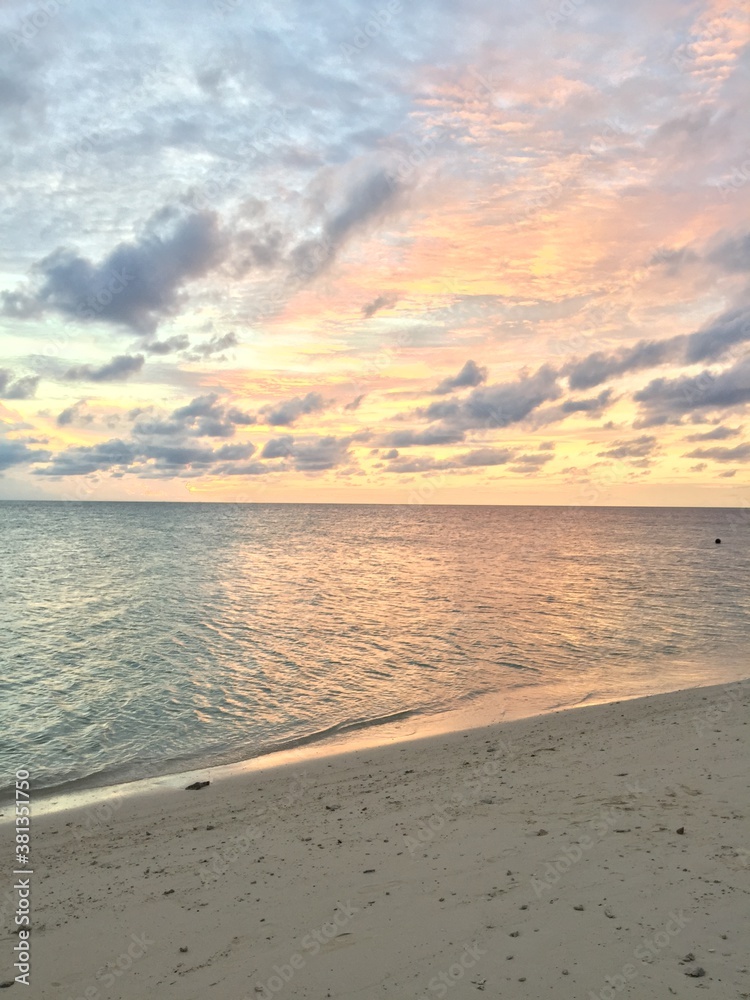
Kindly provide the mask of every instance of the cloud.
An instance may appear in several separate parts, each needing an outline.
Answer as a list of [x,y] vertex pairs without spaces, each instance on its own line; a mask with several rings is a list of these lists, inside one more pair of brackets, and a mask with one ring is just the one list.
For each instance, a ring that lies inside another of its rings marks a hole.
[[230,332],[222,336],[215,336],[208,341],[202,343],[195,346],[192,350],[193,357],[207,359],[212,357],[231,347],[238,346],[239,342],[237,336],[234,332]]
[[327,235],[337,244],[351,233],[382,213],[394,199],[396,192],[392,178],[384,168],[375,170],[356,182],[349,191],[342,208],[328,219],[325,228]]
[[545,402],[556,400],[561,395],[556,373],[550,366],[544,365],[533,374],[523,373],[516,381],[484,386],[474,389],[465,399],[433,403],[423,410],[418,411],[418,415],[431,419],[442,420],[445,427],[459,430],[501,428],[520,422]]
[[453,444],[463,441],[465,435],[464,431],[446,426],[436,425],[420,431],[408,429],[388,433],[383,436],[380,443],[385,447],[402,448],[420,445],[427,446]]
[[22,318],[52,311],[78,321],[99,321],[126,327],[143,334],[152,334],[163,319],[176,313],[182,301],[181,292],[186,283],[204,275],[220,263],[228,251],[229,237],[219,229],[217,216],[209,211],[186,215],[168,206],[152,216],[137,241],[119,243],[103,260],[96,264],[71,249],[61,247],[35,265],[29,287],[16,292],[2,292],[4,314]]
[[70,381],[80,381],[101,382],[122,381],[139,372],[143,367],[145,360],[143,355],[132,356],[128,355],[121,355],[111,359],[108,363],[98,368],[86,364],[73,367],[64,374],[63,379]]
[[356,411],[359,407],[364,399],[365,399],[367,394],[364,393],[357,396],[352,400],[348,403],[344,405],[344,411]]
[[707,432],[695,434],[689,436],[684,439],[688,442],[694,442],[712,440],[724,440],[741,434],[741,428],[732,428],[720,425]]
[[280,438],[268,440],[261,453],[261,458],[289,460],[289,465],[297,471],[306,472],[321,472],[348,463],[351,459],[349,447],[354,439],[353,437],[336,438],[332,436],[313,438],[296,439],[289,434]]
[[719,359],[733,346],[750,341],[750,307],[745,306],[724,312],[701,329],[689,335],[681,335],[660,341],[640,341],[632,347],[623,348],[610,354],[599,351],[593,353],[582,359],[575,359],[564,366],[559,374],[567,376],[571,389],[587,389],[619,376],[669,363],[693,364],[699,362]]
[[288,458],[293,454],[294,438],[288,435],[280,438],[270,440],[265,444],[260,457],[271,459],[282,458]]
[[372,302],[365,304],[362,308],[362,314],[365,318],[369,318],[382,309],[393,306],[396,301],[396,297],[385,295],[379,295]]
[[523,371],[517,381],[477,387],[466,398],[436,401],[415,411],[412,417],[430,421],[432,425],[422,430],[407,429],[389,432],[380,439],[381,446],[399,448],[421,445],[426,446],[454,444],[465,440],[466,431],[503,428],[522,421],[545,402],[557,399],[561,394],[555,370],[545,364],[533,374]]
[[750,443],[745,443],[732,448],[721,447],[703,448],[696,449],[686,454],[685,457],[698,458],[708,458],[718,462],[743,462],[750,461]]
[[188,349],[190,343],[189,338],[185,335],[175,335],[164,341],[152,341],[145,344],[143,348],[148,354],[162,356]]
[[634,394],[634,400],[640,404],[645,419],[658,423],[678,422],[681,416],[696,410],[724,410],[743,406],[750,401],[750,357],[743,359],[720,374],[705,370],[695,377],[683,376],[672,379],[659,378],[651,381],[645,388]]
[[137,447],[131,442],[125,442],[119,439],[113,439],[90,446],[79,446],[70,448],[53,456],[49,465],[35,470],[35,474],[44,476],[85,475],[100,471],[117,469],[126,470],[138,457]]
[[502,465],[510,461],[513,456],[513,452],[507,449],[486,448],[482,448],[463,454],[458,460],[461,467],[482,467]]
[[554,455],[550,453],[537,453],[533,454],[522,454],[513,459],[514,463],[510,468],[513,473],[525,475],[534,475],[545,465],[554,459]]
[[457,389],[465,387],[475,387],[480,385],[486,381],[488,372],[486,367],[481,368],[472,360],[468,360],[458,374],[452,377],[448,377],[443,380],[432,390],[434,394],[447,394]]
[[48,457],[48,453],[38,450],[29,449],[26,444],[20,441],[8,440],[0,435],[0,473],[10,467],[42,461]]
[[293,456],[294,466],[297,471],[308,472],[317,472],[334,468],[348,462],[350,458],[349,448],[352,438],[342,438],[338,439],[332,436],[327,436],[314,441],[296,442],[294,447]]
[[561,411],[565,414],[569,414],[579,412],[583,412],[591,414],[600,414],[609,405],[613,391],[608,389],[601,392],[595,397],[580,399],[570,399],[563,402],[560,406]]
[[233,406],[222,403],[216,393],[194,398],[189,404],[174,410],[166,420],[149,417],[136,423],[132,432],[140,436],[176,436],[185,435],[195,437],[233,437],[237,426],[251,426],[257,421],[253,415],[244,412]]
[[301,416],[325,410],[326,404],[322,396],[316,392],[310,392],[303,398],[295,397],[282,403],[265,406],[259,411],[259,415],[263,416],[268,424],[275,426],[287,426],[296,422]]
[[61,427],[68,426],[82,418],[86,423],[91,423],[94,418],[90,415],[82,416],[82,410],[86,403],[86,399],[81,399],[63,410],[56,418],[57,425]]
[[613,447],[598,453],[599,457],[611,458],[619,460],[649,457],[657,446],[657,440],[655,436],[643,435],[637,438],[624,441],[615,441]]
[[256,418],[230,405],[220,402],[217,394],[213,393],[193,399],[188,405],[177,408],[167,417],[153,416],[151,409],[140,411],[133,411],[137,420],[132,431],[138,438],[151,437],[212,437],[225,438],[234,436],[237,426],[250,426],[256,422]]
[[571,390],[583,390],[592,388],[612,378],[633,371],[650,368],[675,358],[681,338],[663,341],[641,341],[631,348],[623,348],[616,352],[608,355],[602,352],[594,352],[583,359],[570,362],[561,370],[561,374],[567,376]]
[[0,398],[11,400],[22,400],[29,399],[34,397],[40,380],[39,376],[27,376],[15,378],[12,372],[7,369],[0,369]]
[[740,236],[731,237],[721,243],[706,256],[708,260],[719,265],[727,272],[743,273],[750,271],[750,234],[746,233]]
[[386,459],[393,458],[385,471],[398,474],[416,473],[430,471],[442,471],[477,468],[505,465],[514,459],[514,452],[509,449],[499,449],[487,447],[444,459],[435,459],[430,456],[407,457],[399,455],[397,451],[384,455]]
[[311,279],[326,269],[333,261],[344,244],[353,236],[382,220],[398,206],[404,186],[385,165],[373,164],[365,158],[347,164],[339,170],[325,169],[314,185],[310,200],[313,207],[323,217],[322,230],[319,236],[304,239],[294,247],[289,255],[290,274],[297,279]]
[[72,447],[54,456],[48,465],[35,470],[35,474],[45,476],[72,476],[89,475],[95,472],[111,472],[168,478],[174,476],[191,476],[195,473],[209,473],[218,463],[248,459],[255,453],[255,446],[249,442],[222,446],[215,449],[193,443],[168,443],[148,441],[112,439],[90,446],[80,446]]
[[688,336],[686,340],[685,360],[690,363],[719,359],[730,347],[750,341],[750,305],[726,312],[708,324],[702,330]]
[[534,419],[537,426],[543,426],[562,421],[573,414],[580,413],[586,414],[592,418],[601,416],[614,401],[612,389],[606,389],[594,397],[579,399],[572,398],[554,406],[546,408],[538,413]]

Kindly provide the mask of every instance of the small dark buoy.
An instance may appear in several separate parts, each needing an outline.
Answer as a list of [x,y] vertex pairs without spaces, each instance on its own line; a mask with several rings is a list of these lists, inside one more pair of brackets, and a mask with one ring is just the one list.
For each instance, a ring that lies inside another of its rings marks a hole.
[[716,538],[715,540],[715,544],[721,544],[721,540],[720,538]]

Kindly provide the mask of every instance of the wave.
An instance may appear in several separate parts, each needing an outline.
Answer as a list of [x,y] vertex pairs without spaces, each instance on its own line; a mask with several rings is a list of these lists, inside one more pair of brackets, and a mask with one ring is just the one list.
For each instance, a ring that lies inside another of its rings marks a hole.
[[[189,771],[233,764],[256,759],[264,756],[321,742],[358,730],[377,727],[403,721],[413,717],[425,715],[437,710],[437,706],[424,706],[378,716],[346,719],[319,730],[315,730],[293,737],[278,740],[255,747],[235,748],[231,750],[194,752],[160,761],[160,767],[144,771],[144,761],[136,761],[47,785],[37,785],[33,790],[35,796],[45,797],[140,780],[146,780]],[[0,806],[4,806],[13,801],[15,785],[0,787]]]

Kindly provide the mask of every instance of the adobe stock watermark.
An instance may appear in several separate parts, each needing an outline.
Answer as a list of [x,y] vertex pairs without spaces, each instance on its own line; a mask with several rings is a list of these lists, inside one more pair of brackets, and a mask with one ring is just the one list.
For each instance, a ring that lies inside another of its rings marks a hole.
[[[509,220],[516,225],[531,217],[536,211],[548,209],[557,202],[568,192],[574,190],[578,172],[564,180],[551,182],[543,191],[530,197],[519,210],[509,215]],[[611,120],[605,120],[605,126],[588,144],[581,147],[580,152],[585,158],[583,162],[592,161],[596,158],[604,155],[610,146],[627,134],[624,129],[618,122]]]
[[[107,990],[111,989],[115,984],[117,980],[131,969],[134,963],[143,957],[155,942],[144,932],[139,934],[132,933],[130,941],[124,951],[104,966],[98,969],[94,977],[95,981]],[[104,995],[97,985],[90,985],[84,989],[82,996],[76,997],[68,997],[67,1000],[100,1000]]]
[[[467,805],[472,800],[461,789],[451,795],[449,800],[441,803],[427,820],[422,822],[415,836],[404,835],[404,844],[412,856],[427,844],[444,828],[451,809],[459,810]],[[501,769],[501,760],[508,764],[515,758],[515,749],[510,742],[501,739],[497,745],[506,755],[499,760],[495,759],[487,761],[480,767],[475,767],[470,774],[464,776],[462,784],[476,795],[481,792],[485,783],[497,776]]]
[[212,7],[213,12],[218,16],[224,17],[230,13],[238,9],[244,2],[244,0],[213,0]]
[[701,735],[706,727],[720,720],[721,716],[743,702],[740,687],[726,688],[723,693],[709,704],[701,714],[693,717],[692,721],[696,731],[697,735]]
[[402,10],[402,0],[390,0],[385,6],[371,13],[371,15],[354,34],[349,42],[342,43],[340,47],[342,53],[348,62],[352,62],[352,57],[363,51],[370,45],[372,41],[380,35],[384,29],[390,26],[395,14]]
[[71,830],[72,835],[79,843],[86,837],[92,836],[106,826],[121,807],[124,801],[124,795],[118,794],[109,799],[100,803],[87,811],[82,824]]
[[[222,877],[237,860],[240,856],[248,851],[254,842],[262,837],[262,830],[256,825],[248,825],[241,833],[231,836],[227,844],[213,851],[208,868],[202,869],[199,876],[202,885]],[[309,787],[310,782],[305,772],[296,772],[288,793],[268,807],[259,809],[255,815],[256,819],[274,814],[278,817],[282,816],[282,811],[301,799]]]
[[79,302],[76,311],[77,319],[90,320],[94,319],[111,304],[116,296],[122,293],[129,284],[134,280],[135,276],[128,268],[123,266],[118,270],[112,270],[100,281],[99,286],[96,290]]
[[117,94],[114,110],[111,106],[106,107],[99,122],[99,128],[95,131],[66,141],[62,147],[63,162],[66,167],[73,170],[80,169],[85,162],[86,157],[98,152],[104,151],[107,139],[113,137],[117,129],[122,129],[125,116],[143,107],[158,80],[156,72],[149,71],[140,84]]
[[214,210],[218,200],[228,194],[233,194],[239,189],[240,181],[246,176],[249,165],[260,153],[260,147],[263,142],[283,137],[289,126],[286,109],[279,109],[269,116],[264,123],[252,133],[249,140],[238,152],[236,160],[215,170],[206,180],[188,193],[186,200],[190,207],[201,210]]
[[66,7],[70,4],[70,0],[43,0],[36,9],[22,19],[16,29],[8,34],[8,39],[14,52],[18,52],[22,48],[29,45],[44,28]]
[[200,871],[200,880],[202,885],[215,880],[224,875],[232,864],[238,860],[240,856],[248,850],[254,842],[261,837],[261,832],[257,827],[247,826],[243,832],[232,836],[227,844],[213,851],[208,869]]
[[455,987],[463,978],[467,971],[476,965],[481,956],[485,955],[486,951],[479,947],[476,941],[471,944],[464,943],[465,950],[458,960],[449,967],[447,971],[443,971],[429,980],[428,989],[439,998],[445,997],[451,989]]
[[[669,914],[670,918],[663,930],[659,931],[650,939],[644,938],[640,944],[634,949],[633,958],[637,960],[642,964],[648,964],[678,935],[690,921],[690,917],[684,916],[684,911],[680,910],[677,914],[673,911]],[[588,994],[589,1000],[611,1000],[638,976],[640,970],[637,966],[630,962],[624,965],[620,971],[605,977],[605,984],[598,991],[590,990]]]
[[302,950],[292,954],[287,963],[274,966],[273,973],[264,983],[256,985],[253,993],[246,996],[245,1000],[266,1000],[281,993],[285,988],[305,966],[309,958],[316,956],[324,945],[336,937],[339,933],[360,910],[348,900],[346,904],[338,903],[332,920],[324,923],[320,928],[313,929],[303,937],[300,943]]
[[747,184],[750,179],[750,149],[746,150],[747,157],[740,163],[732,167],[731,172],[714,185],[725,200],[730,193],[735,193]]
[[586,0],[561,0],[557,8],[553,10],[548,10],[546,14],[547,20],[550,25],[556,27],[568,20],[581,9],[580,8],[585,5]]
[[[577,842],[566,845],[559,856],[552,861],[546,862],[544,874],[531,876],[531,885],[538,900],[547,891],[557,884],[564,875],[625,818],[623,811],[614,806],[607,809],[602,809],[598,817],[588,822],[588,827],[592,834],[584,833]],[[632,795],[645,795],[648,790],[641,787],[637,781],[635,784],[628,783],[627,790]]]
[[435,151],[440,140],[448,135],[447,129],[439,128],[418,142],[411,141],[412,148],[408,153],[402,152],[395,154],[395,161],[388,169],[386,175],[387,181],[392,188],[403,187],[406,183],[414,180],[417,170],[427,162],[429,158]]

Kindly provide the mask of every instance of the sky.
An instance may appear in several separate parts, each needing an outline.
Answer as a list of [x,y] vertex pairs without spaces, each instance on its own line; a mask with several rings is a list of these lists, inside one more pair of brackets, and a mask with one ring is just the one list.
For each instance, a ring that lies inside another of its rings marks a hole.
[[156,0],[150,4],[47,0],[39,4],[2,0],[0,15],[0,499],[750,506],[750,74],[750,8],[722,0],[450,0],[325,0]]

